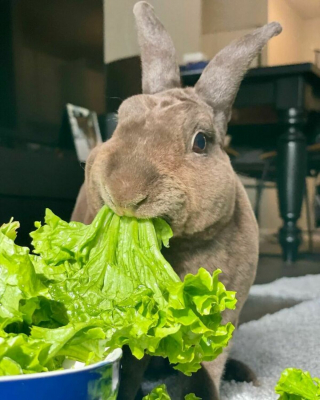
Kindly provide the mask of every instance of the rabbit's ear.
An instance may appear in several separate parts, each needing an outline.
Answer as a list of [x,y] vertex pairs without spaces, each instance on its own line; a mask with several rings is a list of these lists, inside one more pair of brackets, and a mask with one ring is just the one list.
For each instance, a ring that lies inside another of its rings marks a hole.
[[148,94],[152,94],[160,92],[164,90],[179,87],[181,87],[179,70],[176,58],[176,52],[171,38],[161,23],[155,15],[153,7],[147,2],[142,1],[135,4],[134,11],[138,33],[138,38],[141,51],[142,71],[142,83],[143,93]]
[[282,30],[281,25],[276,22],[272,22],[233,42],[218,53],[207,66],[195,87],[198,94],[218,113],[222,113],[222,121],[225,128],[231,114],[231,109],[241,82],[251,63],[270,38],[279,34]]

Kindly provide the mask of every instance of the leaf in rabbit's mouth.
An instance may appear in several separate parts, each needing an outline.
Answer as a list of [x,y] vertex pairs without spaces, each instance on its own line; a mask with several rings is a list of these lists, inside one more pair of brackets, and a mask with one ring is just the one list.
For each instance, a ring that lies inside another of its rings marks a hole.
[[166,221],[170,226],[172,222],[173,221],[171,217],[169,215],[166,214],[162,215],[159,217]]
[[130,207],[124,208],[116,206],[115,209],[117,215],[120,216],[131,217],[135,217],[141,219],[141,218],[137,216],[136,212],[137,211]]

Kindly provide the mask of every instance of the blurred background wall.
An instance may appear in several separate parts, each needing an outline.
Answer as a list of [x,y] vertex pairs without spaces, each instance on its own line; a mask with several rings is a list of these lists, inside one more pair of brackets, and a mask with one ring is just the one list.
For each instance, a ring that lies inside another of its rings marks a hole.
[[[201,45],[202,24],[201,20],[202,0],[151,0],[148,2],[154,6],[160,19],[171,34],[177,50],[179,62],[182,62],[183,54],[187,53],[200,51]],[[104,33],[105,53],[104,59],[106,63],[127,57],[131,57],[139,54],[139,50],[137,40],[135,27],[132,10],[136,0],[104,0],[104,5],[105,27]]]
[[[262,26],[268,22],[268,0],[258,0],[258,6],[256,0],[243,0],[237,1],[237,5],[233,0],[203,0],[202,5],[202,29],[201,46],[202,50],[207,56],[211,58],[220,50],[233,40],[242,36],[250,32],[256,28]],[[267,65],[267,50],[263,50],[263,63]]]
[[268,13],[268,17],[269,21],[278,20],[282,23],[284,30],[278,41],[274,41],[269,47],[268,60],[269,65],[286,64],[291,63],[310,62],[314,62],[314,49],[320,49],[320,37],[319,33],[320,25],[320,2],[316,0],[269,0]]
[[[186,0],[177,0],[173,2],[169,0],[150,0],[164,24],[171,33],[177,48],[178,57],[180,62],[184,53],[188,53],[202,51],[210,58],[231,41],[270,21],[278,21],[284,26],[284,32],[277,40],[270,42],[263,56],[263,65],[274,65],[305,62],[314,62],[314,50],[320,47],[320,37],[319,33],[320,19],[320,2],[316,0]],[[104,32],[105,54],[104,59],[106,63],[119,59],[133,56],[139,53],[132,14],[132,10],[135,0],[124,0],[118,1],[104,0],[105,28]]]

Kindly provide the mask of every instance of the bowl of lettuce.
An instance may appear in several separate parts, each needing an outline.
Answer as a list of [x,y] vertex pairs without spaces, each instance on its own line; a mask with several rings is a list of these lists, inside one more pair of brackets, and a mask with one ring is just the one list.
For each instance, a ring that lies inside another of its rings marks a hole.
[[[74,222],[67,223],[47,209],[44,224],[35,223],[36,230],[31,233],[33,250],[19,246],[15,243],[19,222],[12,221],[0,227],[0,398],[4,399],[4,387],[17,387],[17,382],[24,381],[33,387],[27,398],[38,399],[113,399],[117,389],[117,371],[119,367],[120,349],[125,345],[129,347],[133,355],[139,359],[145,354],[167,357],[177,370],[189,375],[201,368],[201,362],[214,360],[228,344],[234,328],[231,323],[221,325],[221,314],[226,308],[235,309],[235,292],[228,291],[219,280],[220,269],[210,273],[201,267],[195,275],[188,274],[182,281],[161,253],[162,246],[168,246],[172,233],[170,227],[161,219],[139,220],[127,217],[120,217],[104,206],[90,225]],[[68,391],[64,397],[56,395],[62,384],[57,381],[66,376],[75,380],[83,373],[93,374],[96,383],[87,384],[87,393],[81,395],[72,393],[77,387],[67,383]],[[41,382],[54,376],[58,379],[47,395],[41,392]],[[65,366],[75,362],[85,366],[75,371],[64,371]],[[101,397],[101,389],[107,393]]]
[[[119,377],[120,361],[122,354],[121,349],[117,349],[111,353],[102,361],[86,366],[82,363],[66,360],[63,364],[63,368],[55,371],[17,375],[8,375],[0,377],[0,396],[1,400],[28,399],[33,400],[68,400],[73,399],[82,400],[116,400],[119,386]],[[12,363],[8,362],[8,367],[6,367],[6,358],[1,367],[5,368],[7,373],[18,373],[12,369]]]

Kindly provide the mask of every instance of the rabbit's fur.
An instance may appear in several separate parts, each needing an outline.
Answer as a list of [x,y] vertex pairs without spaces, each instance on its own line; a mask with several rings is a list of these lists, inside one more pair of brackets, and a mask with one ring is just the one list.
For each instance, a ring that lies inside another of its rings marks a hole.
[[[87,160],[85,183],[80,192],[72,219],[89,223],[104,203],[121,215],[133,215],[140,218],[163,217],[171,224],[174,236],[164,254],[181,278],[187,273],[196,273],[199,267],[204,267],[211,272],[220,267],[223,271],[221,278],[227,289],[236,291],[238,301],[236,311],[227,310],[223,314],[224,322],[230,321],[237,326],[238,317],[255,277],[258,255],[258,227],[246,193],[239,179],[233,170],[223,145],[233,102],[242,79],[252,60],[271,37],[280,33],[281,27],[276,23],[271,23],[236,41],[220,52],[209,64],[194,88],[181,89],[178,65],[172,40],[153,12],[153,8],[147,2],[138,2],[134,8],[140,44],[143,74],[143,94],[131,97],[123,102],[118,113],[118,125],[111,139],[95,148]],[[196,394],[206,400],[218,399],[218,390],[228,353],[228,349],[213,362],[205,363],[203,371],[183,383],[183,393],[196,390]],[[127,400],[134,399],[148,361],[147,357],[139,362],[126,355],[123,368],[124,381],[120,389],[119,398]],[[193,138],[197,132],[204,132],[207,137],[207,149],[202,155],[192,151]]]

